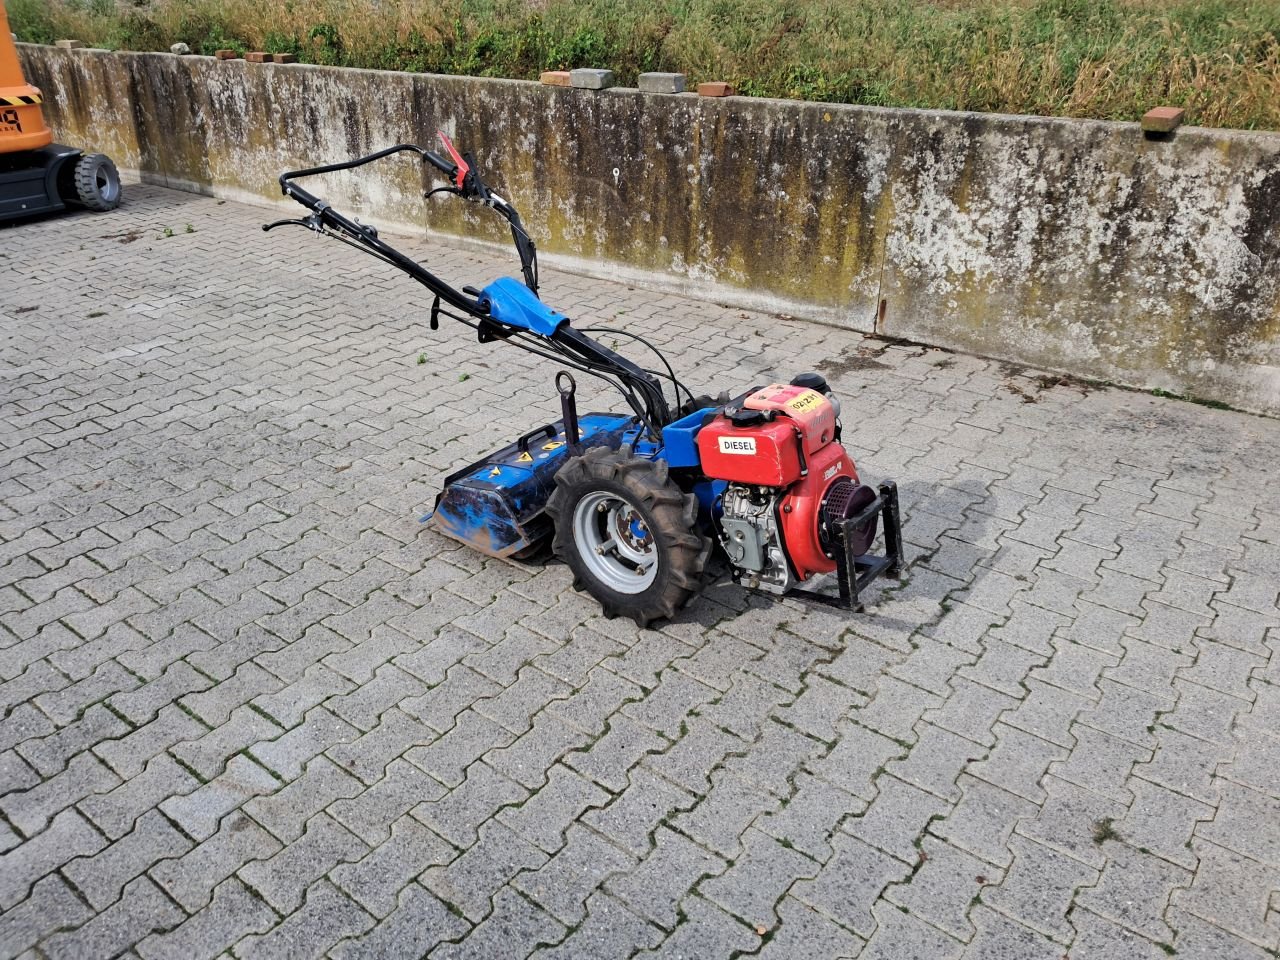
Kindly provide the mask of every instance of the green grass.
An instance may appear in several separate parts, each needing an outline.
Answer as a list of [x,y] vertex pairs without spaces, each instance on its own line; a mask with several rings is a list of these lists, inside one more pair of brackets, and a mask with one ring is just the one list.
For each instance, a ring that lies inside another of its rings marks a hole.
[[1092,836],[1094,843],[1100,845],[1109,840],[1114,840],[1119,838],[1119,834],[1116,830],[1114,824],[1114,819],[1108,817],[1095,822],[1093,828]]
[[609,66],[629,85],[642,70],[687,72],[691,80],[728,79],[744,94],[827,101],[1133,120],[1155,104],[1182,104],[1195,124],[1280,130],[1280,3],[1275,0],[681,0],[384,0],[376,5],[358,0],[7,0],[12,27],[24,41],[47,42],[66,36],[113,48],[161,50],[180,40],[203,54],[224,47],[294,53],[304,62],[469,75],[535,78],[542,69]]

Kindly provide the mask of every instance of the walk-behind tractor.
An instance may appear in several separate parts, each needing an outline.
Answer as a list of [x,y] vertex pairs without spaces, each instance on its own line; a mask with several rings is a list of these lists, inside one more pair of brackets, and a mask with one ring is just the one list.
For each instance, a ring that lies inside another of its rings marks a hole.
[[[891,481],[874,489],[860,482],[854,463],[840,443],[840,405],[821,376],[814,373],[713,398],[691,394],[656,347],[635,333],[597,326],[580,328],[539,300],[536,249],[513,206],[482,183],[471,155],[460,155],[441,133],[447,157],[411,144],[395,146],[354,160],[282,174],[282,192],[312,211],[309,216],[266,224],[265,230],[292,223],[343,241],[399,268],[435,294],[429,322],[434,331],[442,315],[475,329],[480,343],[505,342],[612,384],[631,408],[627,413],[577,413],[573,374],[563,369],[556,377],[563,419],[531,430],[509,445],[447,477],[430,518],[436,530],[494,557],[530,558],[548,543],[573,572],[575,585],[595,596],[608,616],[630,616],[640,625],[672,616],[701,588],[712,545],[722,547],[735,582],[860,611],[859,592],[878,575],[898,573],[902,558],[897,492]],[[403,152],[412,154],[449,179],[426,194],[453,194],[489,207],[509,222],[524,282],[506,276],[480,289],[454,288],[380,238],[376,229],[344,215],[297,184],[304,177],[354,168]],[[592,333],[628,338],[656,353],[660,369],[644,368],[591,338]],[[836,575],[839,597],[799,587],[831,571]],[[870,555],[882,517],[885,555]]]
[[53,136],[43,120],[41,91],[27,83],[23,77],[4,8],[0,2],[0,221],[60,210],[69,202],[98,212],[114,209],[121,200],[121,184],[112,160],[101,154],[86,154],[75,148],[53,143]]

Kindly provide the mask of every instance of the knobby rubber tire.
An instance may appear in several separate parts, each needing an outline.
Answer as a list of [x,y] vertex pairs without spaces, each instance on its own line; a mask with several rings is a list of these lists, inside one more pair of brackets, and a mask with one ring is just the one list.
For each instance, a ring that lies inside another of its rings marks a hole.
[[[100,154],[85,154],[76,161],[74,169],[73,179],[77,202],[86,208],[98,212],[104,212],[114,209],[119,205],[122,194],[118,171],[111,160],[107,156]],[[106,185],[98,183],[100,173]]]
[[[595,596],[607,617],[631,617],[640,628],[660,619],[670,619],[700,590],[702,573],[713,544],[697,527],[698,504],[695,496],[683,493],[670,479],[666,462],[647,460],[599,446],[569,459],[555,475],[556,488],[547,502],[547,512],[555,524],[553,551],[574,573],[574,587]],[[642,592],[631,594],[616,591],[597,577],[584,560],[575,539],[574,513],[582,498],[599,490],[626,500],[642,515],[656,545],[658,570],[652,584]]]

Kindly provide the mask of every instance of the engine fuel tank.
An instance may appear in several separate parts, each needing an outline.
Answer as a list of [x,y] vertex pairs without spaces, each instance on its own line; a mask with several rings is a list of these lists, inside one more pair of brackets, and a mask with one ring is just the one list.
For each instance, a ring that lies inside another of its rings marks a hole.
[[756,391],[746,397],[740,410],[731,414],[719,414],[698,433],[697,440],[702,469],[707,476],[732,482],[771,487],[789,486],[806,474],[808,461],[833,440],[836,422],[836,408],[823,394],[805,387],[774,384]]
[[785,418],[745,425],[737,425],[724,415],[719,415],[698,433],[697,441],[703,472],[710,478],[752,485],[778,487],[790,485],[802,475],[800,449],[801,437],[795,424]]

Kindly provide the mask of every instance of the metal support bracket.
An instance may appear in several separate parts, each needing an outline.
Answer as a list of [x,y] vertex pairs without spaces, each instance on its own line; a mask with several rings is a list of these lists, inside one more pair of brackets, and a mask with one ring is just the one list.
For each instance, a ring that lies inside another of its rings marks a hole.
[[562,370],[556,374],[555,383],[561,399],[563,428],[569,457],[577,456],[581,451],[580,433],[576,402],[576,382],[568,371]]
[[[863,612],[860,593],[880,575],[897,576],[904,565],[897,486],[892,480],[879,485],[877,498],[857,515],[834,524],[838,547],[836,554],[839,597],[794,587],[785,595],[855,612]],[[882,520],[885,551],[884,556],[866,555],[858,556],[853,553],[850,545],[854,541],[857,528],[878,517]]]

